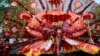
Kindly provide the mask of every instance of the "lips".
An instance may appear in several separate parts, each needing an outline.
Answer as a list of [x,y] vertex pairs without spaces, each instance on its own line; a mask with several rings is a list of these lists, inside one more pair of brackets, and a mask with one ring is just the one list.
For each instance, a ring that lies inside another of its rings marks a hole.
[[48,1],[52,4],[60,4],[61,0],[50,0]]
[[68,14],[55,15],[50,14],[46,14],[42,16],[44,17],[42,18],[45,18],[48,22],[52,22],[65,21],[67,18],[68,20],[71,16]]

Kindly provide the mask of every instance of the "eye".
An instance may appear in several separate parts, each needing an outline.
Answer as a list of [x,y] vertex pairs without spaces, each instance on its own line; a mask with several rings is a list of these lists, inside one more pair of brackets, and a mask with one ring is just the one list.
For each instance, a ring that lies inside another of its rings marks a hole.
[[83,18],[86,19],[90,19],[91,17],[91,15],[87,14],[88,15],[84,15]]
[[18,19],[26,19],[27,20],[31,18],[30,14],[29,14],[26,12],[20,12],[18,15]]
[[94,13],[90,12],[86,13],[85,14],[84,12],[83,17],[84,20],[91,19],[96,19],[96,17]]

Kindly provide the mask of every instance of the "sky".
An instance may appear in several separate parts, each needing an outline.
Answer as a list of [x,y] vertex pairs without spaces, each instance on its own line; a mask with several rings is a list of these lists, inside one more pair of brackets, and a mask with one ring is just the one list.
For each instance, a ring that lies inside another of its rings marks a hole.
[[100,4],[100,0],[95,0],[96,3]]

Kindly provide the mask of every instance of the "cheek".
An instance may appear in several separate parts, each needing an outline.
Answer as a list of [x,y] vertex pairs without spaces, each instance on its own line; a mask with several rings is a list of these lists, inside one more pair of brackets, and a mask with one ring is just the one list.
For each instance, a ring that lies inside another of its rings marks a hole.
[[42,22],[45,23],[46,23],[46,19],[43,19]]
[[38,28],[40,24],[39,23],[35,18],[32,18],[30,22],[28,23],[28,27],[33,28]]
[[72,17],[68,19],[65,20],[69,23],[70,23],[76,20],[77,18],[82,19],[81,15],[78,15],[74,13],[70,12],[67,13]]
[[67,24],[71,24],[71,20],[69,19],[68,19],[64,22]]

